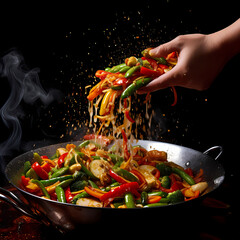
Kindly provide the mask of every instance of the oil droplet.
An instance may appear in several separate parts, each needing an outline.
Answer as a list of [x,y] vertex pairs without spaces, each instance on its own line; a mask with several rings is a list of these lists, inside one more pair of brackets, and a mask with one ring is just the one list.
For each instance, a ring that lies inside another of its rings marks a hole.
[[185,166],[188,167],[190,166],[190,162],[189,161],[185,163]]

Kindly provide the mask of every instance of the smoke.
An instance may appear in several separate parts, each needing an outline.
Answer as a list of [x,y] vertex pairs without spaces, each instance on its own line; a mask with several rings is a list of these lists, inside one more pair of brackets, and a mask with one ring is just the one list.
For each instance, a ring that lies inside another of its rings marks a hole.
[[0,111],[0,116],[2,119],[2,121],[9,130],[10,134],[7,140],[0,144],[0,156],[6,156],[11,155],[12,151],[19,150],[20,145],[22,136],[22,130],[21,125],[19,120],[24,116],[24,112],[21,108],[21,101],[32,106],[37,100],[41,101],[44,106],[48,105],[54,101],[61,101],[62,95],[60,91],[55,89],[51,89],[47,92],[42,86],[39,79],[39,68],[30,69],[30,71],[25,64],[23,56],[16,51],[11,51],[0,59],[0,79],[7,78],[9,83],[10,89],[10,94],[8,98],[1,108]]

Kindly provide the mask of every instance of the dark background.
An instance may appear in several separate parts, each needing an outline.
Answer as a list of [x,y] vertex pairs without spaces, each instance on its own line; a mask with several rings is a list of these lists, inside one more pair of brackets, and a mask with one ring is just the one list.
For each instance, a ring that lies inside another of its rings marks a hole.
[[[1,9],[0,50],[1,58],[13,49],[23,55],[27,69],[40,68],[39,76],[42,86],[47,92],[51,89],[59,89],[62,93],[61,101],[53,101],[50,105],[46,106],[39,101],[28,105],[22,101],[19,107],[22,113],[20,119],[22,130],[21,144],[16,148],[10,150],[10,156],[4,157],[1,161],[6,161],[20,153],[38,147],[59,142],[80,139],[85,133],[87,129],[83,123],[88,116],[86,96],[84,92],[84,87],[91,83],[96,70],[104,68],[110,64],[120,63],[126,57],[139,54],[144,48],[151,46],[157,46],[172,39],[180,34],[199,33],[207,34],[220,30],[237,20],[239,16],[238,8],[233,1],[178,1],[165,1],[121,2],[102,1],[85,3],[67,3],[50,6],[36,3],[28,6],[16,5],[6,6]],[[146,138],[170,142],[196,149],[203,152],[210,147],[217,145],[223,146],[224,154],[221,161],[227,172],[227,177],[234,180],[239,173],[237,166],[240,160],[238,151],[239,135],[239,70],[240,56],[238,55],[227,64],[214,83],[207,91],[201,92],[187,89],[177,88],[178,96],[178,102],[175,107],[171,107],[173,96],[169,88],[152,94],[152,105],[157,113],[153,120],[153,127],[143,136]],[[0,91],[1,107],[8,98],[11,91],[6,78],[1,78]],[[3,143],[9,136],[12,130],[3,125],[0,119],[1,127],[0,139]]]

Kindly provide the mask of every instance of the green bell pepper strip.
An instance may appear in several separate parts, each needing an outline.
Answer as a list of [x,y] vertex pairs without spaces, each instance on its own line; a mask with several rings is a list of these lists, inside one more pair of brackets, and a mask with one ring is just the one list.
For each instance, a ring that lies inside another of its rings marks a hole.
[[54,178],[61,176],[67,173],[69,169],[68,165],[67,167],[63,167],[59,169],[55,172],[52,174],[51,179]]
[[53,178],[46,180],[40,180],[40,181],[45,187],[48,186],[49,186],[57,182],[58,181],[62,182],[63,181],[71,179],[73,179],[73,176],[71,175],[64,175],[66,176],[61,176]]
[[89,183],[91,187],[99,189],[98,185],[94,182],[92,180],[88,180],[88,184]]
[[182,170],[178,168],[174,167],[172,167],[172,171],[177,174],[190,185],[194,185],[195,183],[194,179]]
[[139,184],[139,180],[135,175],[128,171],[124,169],[120,168],[115,168],[112,170],[120,176],[129,181],[134,182],[138,182]]
[[58,185],[55,189],[55,190],[57,197],[58,201],[64,203],[66,203],[66,200],[65,193],[62,187]]
[[84,141],[78,145],[78,148],[82,148],[87,146],[90,142],[91,141],[88,140]]
[[30,168],[26,173],[26,177],[29,177],[31,179],[39,179],[38,175],[36,173],[33,168]]
[[129,192],[127,193],[126,193],[124,197],[126,206],[128,207],[126,208],[135,208],[135,204],[133,195],[131,195],[133,194]]
[[152,79],[153,78],[146,78],[141,78],[135,81],[126,88],[121,95],[122,100],[123,99],[128,97],[135,93],[138,89],[148,84]]
[[34,179],[32,179],[31,182],[38,185],[38,187],[42,190],[43,194],[47,197],[46,198],[50,199],[50,195],[49,194],[42,183],[38,180]]
[[58,184],[58,186],[62,186],[60,187],[65,188],[70,185],[73,181],[73,179],[69,179],[65,180]]
[[138,66],[134,66],[129,69],[125,74],[125,78],[128,78],[132,76],[136,71],[140,69],[141,66],[139,64]]

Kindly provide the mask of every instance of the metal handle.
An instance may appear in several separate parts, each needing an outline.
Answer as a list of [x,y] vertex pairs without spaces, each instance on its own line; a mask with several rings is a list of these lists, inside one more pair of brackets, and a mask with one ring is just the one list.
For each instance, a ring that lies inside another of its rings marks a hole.
[[6,202],[25,215],[29,216],[30,217],[39,221],[40,221],[40,217],[32,212],[29,208],[27,204],[26,204],[16,196],[16,195],[9,191],[5,189],[0,187],[0,199]]
[[213,158],[216,160],[222,155],[223,151],[223,150],[222,146],[214,146],[208,149],[204,152],[203,153],[203,154],[207,154],[207,156],[210,152],[218,150],[219,152],[217,156]]

